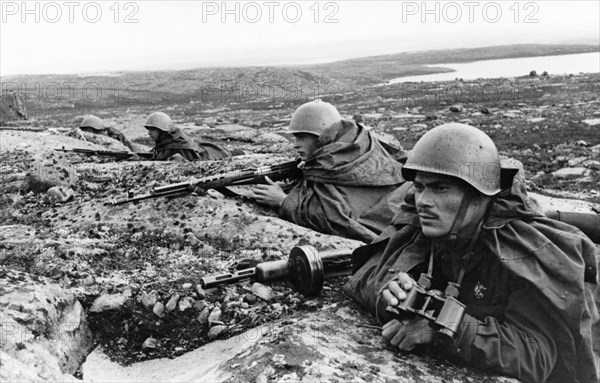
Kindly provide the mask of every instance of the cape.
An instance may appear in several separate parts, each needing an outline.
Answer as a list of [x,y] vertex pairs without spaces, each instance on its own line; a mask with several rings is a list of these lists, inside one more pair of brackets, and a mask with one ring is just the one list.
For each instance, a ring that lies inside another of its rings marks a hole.
[[108,126],[107,131],[108,136],[119,141],[129,148],[131,151],[135,151],[134,147],[131,141],[120,131],[113,127],[109,127]]
[[155,160],[166,160],[174,154],[180,154],[189,161],[206,160],[217,160],[230,157],[230,153],[217,145],[204,142],[199,145],[179,128],[175,127],[172,131],[163,135],[161,140],[157,142],[153,150],[155,154]]
[[[597,382],[599,378],[599,351],[600,321],[596,304],[599,300],[598,256],[595,244],[575,227],[545,217],[527,196],[523,179],[517,175],[511,187],[500,193],[489,208],[480,239],[483,250],[492,253],[513,273],[530,282],[544,298],[548,312],[556,312],[560,317],[561,328],[552,330],[557,332],[558,359],[548,381],[555,382]],[[414,195],[409,192],[393,222],[373,244],[357,249],[353,255],[355,273],[344,287],[345,291],[371,312],[376,310],[376,295],[392,276],[387,273],[388,268],[394,267],[401,271],[407,271],[428,259],[430,240],[423,240],[414,202]]]
[[336,124],[328,129],[320,136],[315,154],[304,163],[302,178],[285,199],[280,209],[280,216],[287,220],[323,233],[337,235],[366,242],[372,241],[388,226],[402,200],[402,190],[398,189],[404,182],[401,173],[402,164],[398,162],[366,128],[351,121],[343,120],[340,124]]

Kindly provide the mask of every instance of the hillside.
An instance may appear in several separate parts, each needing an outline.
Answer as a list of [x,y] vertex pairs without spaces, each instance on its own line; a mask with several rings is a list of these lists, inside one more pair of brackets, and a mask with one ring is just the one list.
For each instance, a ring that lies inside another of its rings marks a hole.
[[[325,64],[302,66],[270,67],[204,68],[182,71],[128,72],[104,74],[35,75],[6,76],[1,78],[3,91],[15,89],[23,95],[29,113],[45,124],[64,124],[68,122],[63,116],[76,114],[99,113],[109,107],[114,114],[142,108],[158,109],[177,104],[186,104],[186,116],[224,105],[238,105],[248,109],[260,108],[269,105],[276,107],[293,106],[305,100],[321,97],[325,94],[340,94],[381,83],[395,77],[450,71],[446,68],[425,66],[453,62],[468,62],[480,60],[596,52],[599,47],[591,45],[513,45],[481,48],[412,52],[347,60]],[[529,68],[523,68],[523,75],[529,74]]]
[[[358,86],[364,86],[384,82],[392,78],[446,72],[451,70],[441,67],[432,68],[424,66],[449,63],[466,63],[484,60],[559,55],[598,52],[600,47],[592,45],[558,45],[525,44],[477,48],[408,52],[340,61],[329,64],[304,67],[308,72],[317,72],[340,83]],[[524,69],[523,75],[527,74],[528,70]]]

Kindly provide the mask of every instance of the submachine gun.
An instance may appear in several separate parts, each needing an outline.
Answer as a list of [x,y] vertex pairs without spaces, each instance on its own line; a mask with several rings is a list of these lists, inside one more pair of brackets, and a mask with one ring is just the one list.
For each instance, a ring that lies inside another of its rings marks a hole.
[[201,288],[208,289],[245,280],[254,280],[260,283],[284,280],[289,280],[296,290],[306,297],[310,297],[320,294],[325,279],[338,276],[352,275],[351,249],[318,252],[313,246],[298,246],[291,250],[288,260],[281,260],[259,263],[254,267],[223,274],[201,278],[200,282]]
[[266,184],[265,176],[274,181],[278,181],[292,179],[296,179],[300,177],[301,171],[298,167],[299,161],[295,160],[279,164],[255,168],[251,168],[192,179],[185,182],[172,184],[153,188],[149,193],[136,196],[129,195],[128,198],[112,201],[105,204],[110,205],[119,205],[151,199],[163,197],[173,198],[182,196],[193,193],[201,194],[209,189],[214,189],[228,196],[238,196],[226,187],[233,186],[260,184]]

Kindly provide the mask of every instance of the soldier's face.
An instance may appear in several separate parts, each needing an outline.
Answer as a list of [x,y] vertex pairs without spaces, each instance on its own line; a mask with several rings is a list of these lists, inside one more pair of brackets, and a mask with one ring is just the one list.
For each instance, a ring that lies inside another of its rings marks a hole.
[[148,127],[147,130],[148,130],[148,134],[152,140],[153,139],[154,141],[158,141],[158,140],[160,136],[160,130],[156,128],[150,127]]
[[[423,233],[427,238],[438,238],[449,234],[461,205],[463,197],[466,191],[464,184],[452,177],[431,173],[421,172],[417,172],[414,181],[416,206]],[[474,221],[477,226],[479,216],[475,212],[470,205],[459,231],[459,235],[464,234],[472,228]]]
[[305,161],[311,157],[314,153],[317,147],[318,136],[312,134],[306,133],[294,133],[294,148],[297,152],[302,161]]

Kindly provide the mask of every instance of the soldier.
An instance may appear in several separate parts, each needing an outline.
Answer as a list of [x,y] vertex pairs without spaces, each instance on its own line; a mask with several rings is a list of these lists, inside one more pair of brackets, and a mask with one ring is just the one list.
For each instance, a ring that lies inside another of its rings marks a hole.
[[[453,123],[436,127],[422,137],[410,153],[402,172],[406,180],[413,181],[414,189],[410,191],[390,227],[370,245],[357,249],[353,258],[356,271],[345,287],[346,292],[374,314],[383,325],[384,340],[401,350],[444,350],[445,357],[529,382],[599,382],[598,359],[594,360],[593,336],[598,337],[598,315],[591,290],[598,286],[595,245],[575,227],[548,218],[531,207],[521,178],[518,173],[507,188],[501,190],[499,155],[493,141],[482,131],[467,125]],[[438,322],[433,311],[425,310],[418,315],[409,315],[416,292],[443,290],[444,300],[452,310],[444,312],[455,318],[446,323]],[[465,305],[463,310],[452,298]]]
[[79,127],[79,129],[85,132],[108,136],[122,143],[126,146],[132,151],[135,151],[134,145],[124,134],[113,127],[109,127],[105,126],[102,120],[98,117],[93,115],[89,115],[84,118]]
[[294,136],[294,147],[302,161],[301,165],[303,177],[287,195],[279,185],[269,181],[271,185],[259,185],[254,188],[254,197],[256,201],[278,209],[280,217],[300,225],[328,234],[333,234],[366,242],[373,240],[388,225],[401,200],[394,192],[404,182],[401,173],[401,164],[395,160],[385,147],[363,126],[342,118],[337,109],[327,102],[316,101],[303,104],[294,113],[288,129]]
[[224,149],[212,143],[204,142],[197,144],[179,128],[175,127],[170,117],[166,114],[162,112],[154,112],[148,116],[144,126],[148,130],[148,134],[155,142],[155,146],[153,149],[155,160],[169,160],[190,161],[217,160],[231,157],[231,153]]

